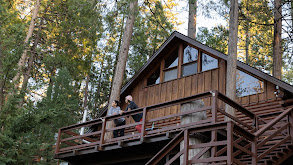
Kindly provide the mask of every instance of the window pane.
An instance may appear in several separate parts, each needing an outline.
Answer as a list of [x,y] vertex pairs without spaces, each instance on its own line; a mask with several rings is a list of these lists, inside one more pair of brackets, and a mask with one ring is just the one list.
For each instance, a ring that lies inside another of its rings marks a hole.
[[264,91],[264,83],[256,78],[245,73],[241,71],[237,70],[236,75],[236,94],[238,97],[250,95],[262,92]]
[[151,85],[160,83],[160,71],[158,70],[152,74],[147,80],[147,85]]
[[167,71],[165,71],[164,76],[164,81],[167,81],[172,80],[177,78],[177,67],[176,69],[172,69]]
[[178,50],[177,49],[169,56],[171,57],[168,57],[165,61],[165,68],[169,68],[173,67],[178,66]]
[[197,63],[195,62],[196,63],[192,63],[185,65],[182,66],[182,76],[186,76],[191,75],[197,73]]
[[213,69],[218,67],[218,60],[204,53],[202,53],[202,71],[205,71]]
[[190,62],[195,61],[198,59],[198,50],[192,47],[188,46],[184,49],[183,62],[183,64],[186,63]]

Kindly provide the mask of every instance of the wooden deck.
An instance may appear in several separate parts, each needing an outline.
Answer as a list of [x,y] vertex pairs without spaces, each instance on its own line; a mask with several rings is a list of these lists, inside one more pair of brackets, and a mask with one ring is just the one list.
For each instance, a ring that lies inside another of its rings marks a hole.
[[[58,139],[56,146],[55,158],[71,161],[77,158],[84,158],[90,155],[101,158],[106,153],[111,155],[117,151],[129,150],[133,147],[138,148],[142,146],[149,147],[151,152],[153,147],[162,145],[161,148],[180,133],[180,132],[189,131],[187,134],[194,132],[202,132],[206,135],[210,142],[207,146],[214,148],[211,159],[203,160],[203,162],[209,161],[218,162],[224,161],[233,162],[236,164],[248,164],[277,162],[284,159],[282,153],[287,152],[290,156],[292,149],[292,108],[288,107],[284,110],[278,100],[266,102],[245,107],[234,102],[222,94],[216,91],[211,91],[163,103],[145,107],[124,113],[122,117],[129,117],[134,114],[143,113],[143,122],[129,123],[123,126],[107,129],[105,123],[121,117],[121,115],[110,116],[62,128],[59,130]],[[184,104],[196,100],[205,100],[209,99],[211,104],[207,104],[206,106],[201,108],[169,115],[148,117],[149,114],[164,109]],[[207,112],[207,118],[203,120],[186,124],[181,124],[180,121],[181,116],[198,112]],[[104,138],[106,133],[120,128],[125,128],[125,136],[117,138],[107,139]],[[219,150],[217,140],[224,140],[215,138],[221,132],[225,132],[226,142],[220,145],[226,145],[225,150]],[[225,112],[222,108],[224,104],[228,104],[236,109],[236,117],[231,116]],[[79,135],[78,130],[83,127],[90,129],[96,128],[94,132],[88,133],[83,135]],[[148,160],[160,150],[157,149],[141,158]],[[136,132],[134,126],[141,124],[144,131],[140,133]],[[231,119],[231,122],[223,121],[225,116]],[[227,150],[227,148],[231,148],[231,144],[235,148],[233,152]],[[244,143],[245,140],[246,145],[242,147],[237,141]],[[228,139],[228,134],[233,134],[233,138]],[[231,154],[235,156],[230,161]],[[225,157],[216,158],[225,154]],[[169,152],[162,151],[165,155]],[[234,153],[237,153],[237,160]],[[155,156],[154,160],[159,160]],[[254,158],[252,155],[258,155]],[[190,161],[193,163],[199,161]]]

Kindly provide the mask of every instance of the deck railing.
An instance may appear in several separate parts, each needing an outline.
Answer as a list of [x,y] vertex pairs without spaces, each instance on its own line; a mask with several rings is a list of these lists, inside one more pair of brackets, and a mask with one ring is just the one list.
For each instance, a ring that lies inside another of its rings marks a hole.
[[[211,125],[206,125],[202,127],[193,127],[184,129],[163,148],[151,159],[145,165],[155,165],[159,163],[169,165],[177,161],[178,163],[181,156],[180,163],[185,165],[190,164],[200,163],[223,164],[235,164],[239,165],[250,164],[254,165],[261,164],[280,164],[289,157],[293,155],[292,151],[293,127],[293,108],[289,108],[264,125],[258,130],[256,132],[252,133],[240,127],[233,121],[218,122],[218,123]],[[222,139],[210,139],[199,144],[189,144],[189,140],[194,133],[201,133],[203,132],[210,132],[211,135],[214,132],[221,132]],[[194,155],[187,154],[194,149],[200,150]],[[179,150],[175,148],[181,143],[185,143]],[[208,152],[210,152],[209,156],[203,155]],[[167,156],[168,154],[168,159],[163,159]],[[174,152],[175,149],[178,152]]]
[[[78,151],[85,150],[89,148],[93,148],[97,151],[103,150],[104,147],[116,144],[120,145],[125,142],[138,140],[138,141],[143,142],[147,139],[157,136],[161,134],[172,133],[172,132],[177,133],[184,129],[198,125],[212,125],[218,123],[223,122],[225,117],[236,123],[239,127],[248,132],[253,133],[258,130],[258,119],[256,115],[217,91],[211,91],[183,98],[141,108],[126,112],[121,115],[106,116],[106,117],[93,120],[82,123],[69,126],[59,129],[56,147],[55,157],[58,158],[59,154],[71,152],[77,154]],[[143,113],[143,120],[140,122],[130,123],[122,126],[106,129],[106,123],[122,117],[126,118],[139,113]],[[185,115],[196,113],[200,112],[206,112],[207,118],[202,120],[185,124],[180,124],[180,118]],[[192,109],[186,112],[178,112],[178,110],[182,104],[189,103],[196,100],[202,100],[206,103],[204,107],[196,109]],[[121,137],[105,139],[105,134],[114,130],[122,129],[123,127],[125,130],[125,136]],[[236,117],[232,116],[224,111],[224,104],[228,104],[236,110]],[[177,109],[176,113],[166,115],[158,112],[167,110],[168,108],[171,113],[172,109]],[[83,127],[87,130],[94,130],[91,132],[86,133],[83,135],[79,135],[79,129]],[[142,129],[141,133],[138,132],[133,128],[137,125],[142,125]],[[212,138],[216,138],[215,133],[212,133]],[[149,115],[152,113],[161,115]]]

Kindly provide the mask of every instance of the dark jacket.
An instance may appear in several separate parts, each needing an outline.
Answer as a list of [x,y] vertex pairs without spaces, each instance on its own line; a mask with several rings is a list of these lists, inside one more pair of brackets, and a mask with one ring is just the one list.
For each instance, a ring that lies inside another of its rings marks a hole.
[[[128,105],[126,109],[127,112],[129,108],[130,110],[131,108],[131,110],[139,108],[135,103],[134,101],[131,101]],[[141,112],[140,114],[132,115],[132,119],[133,118],[135,122],[139,122],[142,118],[143,114]]]

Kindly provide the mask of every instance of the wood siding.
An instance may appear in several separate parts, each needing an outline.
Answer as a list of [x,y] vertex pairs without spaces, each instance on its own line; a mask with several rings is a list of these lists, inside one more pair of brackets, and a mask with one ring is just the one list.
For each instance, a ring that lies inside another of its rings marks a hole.
[[[145,86],[144,80],[141,80],[133,89],[129,94],[132,95],[134,100],[139,107],[142,107],[161,103],[177,99],[182,98],[201,93],[213,90],[217,90],[220,92],[225,94],[225,72],[226,68],[225,61],[219,60],[219,68],[214,69],[189,76],[180,78],[166,82],[150,86]],[[277,100],[275,94],[275,85],[264,80],[264,92],[243,97],[237,98],[237,102],[255,113],[259,114],[272,113],[284,110],[278,102],[281,100]],[[162,109],[158,111],[148,113],[147,119],[160,117],[180,112],[180,106],[176,106]],[[210,99],[204,99],[205,106],[209,106],[211,101]],[[127,119],[127,123],[135,122],[131,118]],[[260,108],[263,106],[273,106],[272,109],[268,108]],[[122,109],[126,109],[126,105],[124,102]],[[255,108],[248,108],[251,106],[256,107],[259,105],[261,107]],[[220,107],[224,107],[223,103],[220,102]]]

